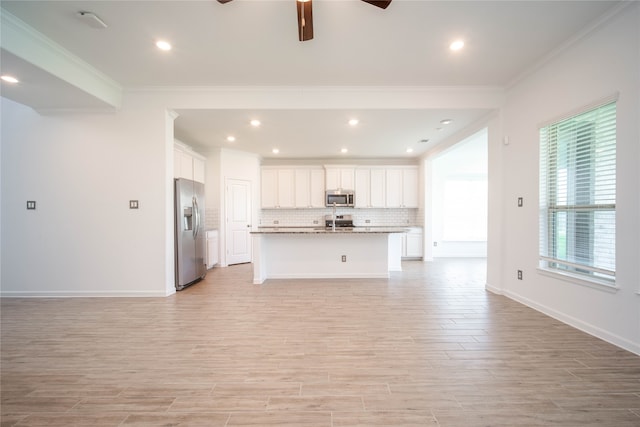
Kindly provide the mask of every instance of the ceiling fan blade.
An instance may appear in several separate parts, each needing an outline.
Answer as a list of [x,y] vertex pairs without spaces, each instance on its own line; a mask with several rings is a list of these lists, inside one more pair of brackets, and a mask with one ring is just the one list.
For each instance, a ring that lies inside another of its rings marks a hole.
[[[391,1],[392,0],[385,0],[387,1],[381,0],[361,0],[367,3],[371,4],[380,8],[385,9],[390,5]],[[230,0],[226,0],[228,1]]]
[[298,24],[298,29],[299,41],[305,41],[313,39],[313,32],[312,9],[312,0],[304,1],[297,0],[296,3],[297,8]]

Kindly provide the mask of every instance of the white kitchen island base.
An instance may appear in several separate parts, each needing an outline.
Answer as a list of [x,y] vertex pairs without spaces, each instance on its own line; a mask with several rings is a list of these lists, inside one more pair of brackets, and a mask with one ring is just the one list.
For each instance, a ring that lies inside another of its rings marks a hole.
[[261,284],[268,279],[318,279],[341,278],[389,278],[389,271],[401,270],[401,256],[398,241],[402,238],[398,231],[354,232],[287,232],[278,230],[278,232],[261,232],[253,233],[253,242],[254,284]]

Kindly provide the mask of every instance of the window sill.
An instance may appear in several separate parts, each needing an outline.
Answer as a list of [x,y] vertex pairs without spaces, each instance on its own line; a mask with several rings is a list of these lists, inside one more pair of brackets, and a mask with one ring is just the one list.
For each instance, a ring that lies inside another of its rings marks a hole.
[[587,279],[581,276],[546,268],[538,267],[537,269],[539,273],[545,276],[588,287],[594,289],[610,293],[616,293],[620,288],[613,283],[602,280],[592,279]]

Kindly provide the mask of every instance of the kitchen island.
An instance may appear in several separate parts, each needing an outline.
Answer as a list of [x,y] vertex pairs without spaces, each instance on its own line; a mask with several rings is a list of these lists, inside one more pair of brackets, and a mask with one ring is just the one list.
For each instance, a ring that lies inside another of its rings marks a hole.
[[397,227],[356,227],[343,229],[339,228],[301,227],[264,227],[252,231],[253,241],[254,284],[261,284],[268,279],[323,279],[346,278],[389,278],[389,271],[401,271],[401,257],[400,244],[401,234],[406,232],[407,228]]

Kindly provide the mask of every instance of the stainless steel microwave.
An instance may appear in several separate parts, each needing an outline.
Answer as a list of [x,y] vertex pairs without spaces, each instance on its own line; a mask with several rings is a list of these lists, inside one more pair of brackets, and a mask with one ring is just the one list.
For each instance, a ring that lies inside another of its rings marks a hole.
[[334,207],[332,206],[341,207],[354,207],[354,203],[355,201],[354,196],[354,192],[350,190],[327,190],[325,199],[327,207]]

